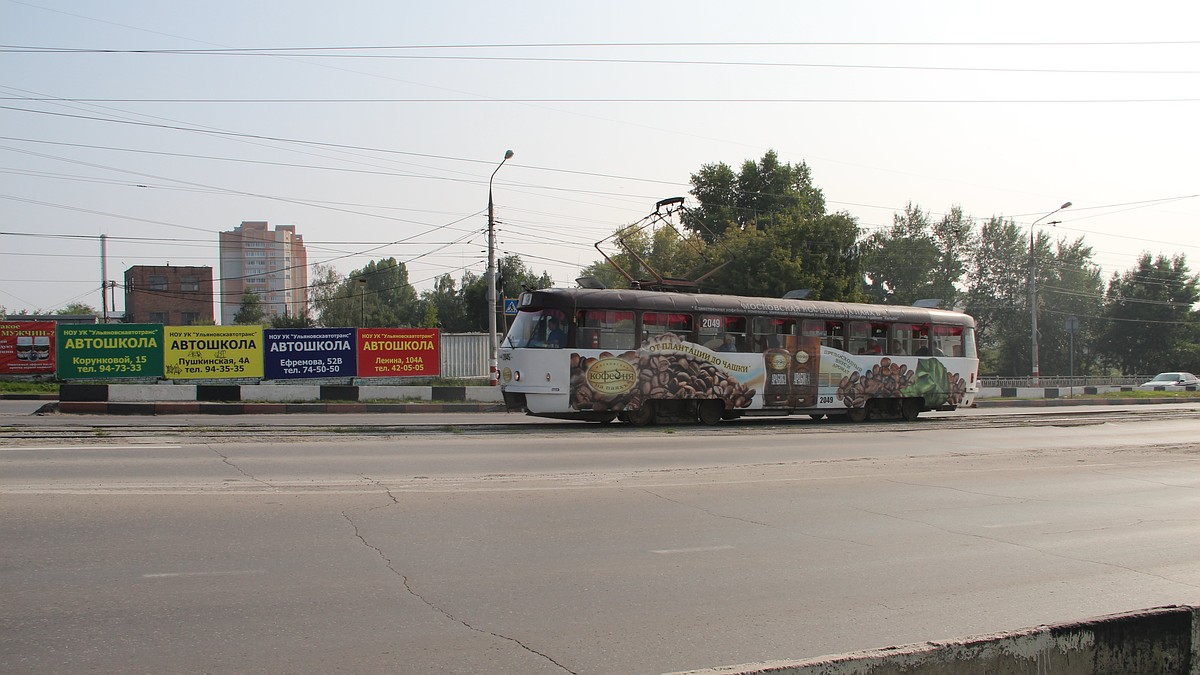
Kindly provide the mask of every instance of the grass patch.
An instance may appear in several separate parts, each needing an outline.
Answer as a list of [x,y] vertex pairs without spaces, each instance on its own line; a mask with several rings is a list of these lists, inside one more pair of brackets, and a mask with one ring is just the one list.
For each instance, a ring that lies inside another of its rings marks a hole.
[[10,381],[0,381],[0,394],[57,394],[60,386],[56,383],[34,382]]
[[1126,398],[1135,399],[1158,398],[1163,398],[1200,399],[1200,391],[1136,391],[1116,392],[1109,392],[1102,394],[1082,396],[1076,396],[1080,398],[1117,399]]

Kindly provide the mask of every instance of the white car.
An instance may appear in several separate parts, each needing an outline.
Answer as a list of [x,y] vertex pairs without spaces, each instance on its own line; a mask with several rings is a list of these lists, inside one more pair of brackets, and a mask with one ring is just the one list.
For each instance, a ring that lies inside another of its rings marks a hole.
[[1157,375],[1151,380],[1138,386],[1137,390],[1152,391],[1158,390],[1173,391],[1181,391],[1191,389],[1200,391],[1200,378],[1193,374],[1185,372],[1165,372]]

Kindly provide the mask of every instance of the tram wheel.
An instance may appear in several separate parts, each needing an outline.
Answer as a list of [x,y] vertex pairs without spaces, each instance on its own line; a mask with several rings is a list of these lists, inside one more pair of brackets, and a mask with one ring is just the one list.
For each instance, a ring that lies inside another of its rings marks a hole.
[[859,423],[866,421],[868,418],[868,410],[864,407],[862,408],[850,408],[847,412],[847,417],[850,422]]
[[718,399],[711,399],[698,402],[697,407],[697,420],[702,424],[710,426],[718,424],[723,417],[724,413],[724,402]]
[[908,398],[902,401],[901,406],[901,415],[904,420],[908,422],[912,422],[917,420],[922,408],[922,399]]
[[654,406],[652,401],[645,401],[641,407],[633,410],[627,410],[622,413],[622,419],[633,426],[640,427],[654,424],[656,417]]

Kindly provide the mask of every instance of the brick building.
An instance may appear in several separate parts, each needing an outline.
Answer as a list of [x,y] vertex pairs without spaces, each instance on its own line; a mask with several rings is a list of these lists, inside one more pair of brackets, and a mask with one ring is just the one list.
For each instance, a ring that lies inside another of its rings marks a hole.
[[131,266],[125,273],[125,323],[155,323],[170,325],[212,324],[214,320],[213,303],[213,269],[207,266]]
[[254,291],[259,297],[266,322],[273,316],[285,315],[295,317],[307,313],[308,305],[307,258],[302,236],[296,233],[294,225],[277,225],[272,231],[266,221],[244,221],[234,230],[219,233],[221,287],[220,292],[220,316],[222,325],[231,325],[247,291]]

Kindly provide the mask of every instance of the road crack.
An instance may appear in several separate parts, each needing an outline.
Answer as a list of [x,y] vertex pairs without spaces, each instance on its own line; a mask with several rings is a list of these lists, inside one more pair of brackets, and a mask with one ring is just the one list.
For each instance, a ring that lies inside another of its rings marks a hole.
[[[382,549],[368,541],[348,512],[342,510],[341,515],[353,528],[355,537],[364,546],[373,551],[382,560],[389,571],[400,579],[407,593],[447,619],[475,632],[513,643],[528,652],[544,659],[555,666],[572,675],[577,674],[545,653],[539,651],[518,639],[478,627],[433,602],[414,589],[408,576],[395,567],[392,561]],[[388,494],[395,505],[399,503],[389,489]]]
[[229,459],[229,457],[220,452],[210,445],[206,444],[204,445],[220,458],[224,464],[228,465],[242,475],[251,480],[276,490],[277,486],[260,479],[246,471]]

